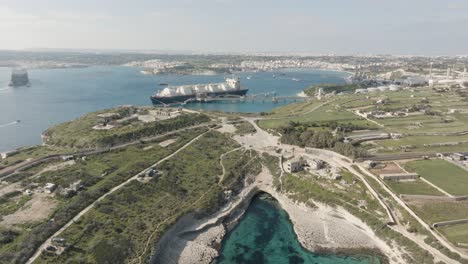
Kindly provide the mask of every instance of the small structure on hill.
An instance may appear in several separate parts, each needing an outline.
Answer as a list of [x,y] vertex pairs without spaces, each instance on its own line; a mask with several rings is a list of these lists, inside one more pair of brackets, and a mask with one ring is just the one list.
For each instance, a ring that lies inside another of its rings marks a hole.
[[365,166],[367,169],[371,169],[376,167],[379,164],[375,161],[371,160],[367,160],[365,161],[364,162]]
[[323,168],[325,164],[324,161],[317,159],[316,159],[309,161],[307,164],[309,169],[312,170],[318,170]]
[[381,179],[386,180],[391,180],[395,181],[404,180],[413,180],[418,178],[420,176],[416,173],[408,173],[404,172],[406,173],[388,173],[380,174]]
[[458,161],[462,161],[466,159],[466,157],[464,153],[453,153],[451,156],[452,160]]
[[287,170],[290,174],[291,173],[299,171],[302,171],[307,164],[307,161],[302,157],[298,157],[300,158],[293,158],[293,159],[286,162],[286,172]]
[[49,193],[49,194],[53,192],[54,192],[57,187],[56,184],[52,183],[46,183],[44,187],[44,189],[45,193]]

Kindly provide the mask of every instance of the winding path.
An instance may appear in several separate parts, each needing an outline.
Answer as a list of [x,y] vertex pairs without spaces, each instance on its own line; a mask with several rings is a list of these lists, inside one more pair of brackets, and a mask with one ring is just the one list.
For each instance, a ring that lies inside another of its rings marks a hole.
[[222,184],[223,181],[225,176],[225,167],[223,163],[223,160],[224,156],[230,153],[234,152],[243,148],[245,147],[239,147],[237,148],[224,153],[220,156],[220,164],[222,168],[222,175],[220,177],[218,184],[222,187],[223,187]]

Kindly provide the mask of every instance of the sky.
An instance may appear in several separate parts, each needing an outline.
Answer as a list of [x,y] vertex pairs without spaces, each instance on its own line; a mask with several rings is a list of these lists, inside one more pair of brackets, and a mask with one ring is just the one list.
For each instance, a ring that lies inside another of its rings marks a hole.
[[20,49],[41,48],[64,49],[103,49],[171,51],[214,52],[220,53],[243,52],[330,54],[346,55],[365,54],[432,55],[468,55],[468,0],[0,0],[0,49]]

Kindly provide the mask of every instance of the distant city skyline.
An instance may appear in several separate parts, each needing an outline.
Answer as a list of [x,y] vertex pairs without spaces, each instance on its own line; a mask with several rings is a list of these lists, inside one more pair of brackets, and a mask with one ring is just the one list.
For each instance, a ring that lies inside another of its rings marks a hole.
[[122,0],[47,0],[0,0],[0,49],[66,49],[89,50],[117,50],[216,53],[288,53],[349,55],[354,54],[445,55],[468,55],[468,37],[466,26],[468,22],[468,0],[453,0],[446,1],[436,0],[356,0],[342,1],[292,0],[288,1],[272,0],[178,0],[165,1],[137,0],[132,1]]

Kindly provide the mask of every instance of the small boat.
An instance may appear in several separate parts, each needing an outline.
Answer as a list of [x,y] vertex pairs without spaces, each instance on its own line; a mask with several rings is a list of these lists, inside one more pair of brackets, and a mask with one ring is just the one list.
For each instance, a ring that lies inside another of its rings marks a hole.
[[297,78],[292,78],[292,80],[297,82],[301,80]]
[[16,123],[20,123],[22,121],[20,120],[16,120]]
[[245,78],[250,80],[252,77],[253,76],[248,76]]
[[160,86],[168,86],[168,84],[166,83],[159,83]]

